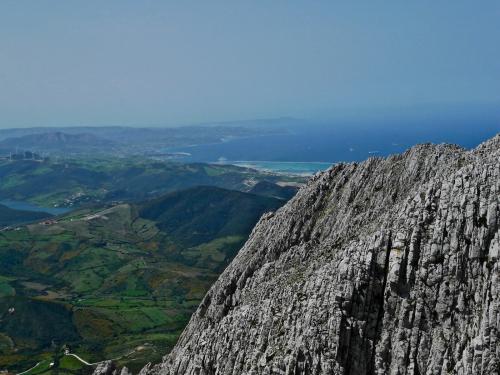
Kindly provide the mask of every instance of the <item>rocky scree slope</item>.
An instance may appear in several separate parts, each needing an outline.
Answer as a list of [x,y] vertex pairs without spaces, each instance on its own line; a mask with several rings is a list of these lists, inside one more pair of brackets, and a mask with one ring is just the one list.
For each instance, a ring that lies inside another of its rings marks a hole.
[[144,368],[141,374],[234,374],[498,374],[500,366],[499,261],[499,240],[500,140],[499,135],[471,152],[449,145],[421,145],[387,159],[373,158],[359,164],[339,164],[316,176],[286,205],[273,214],[265,215],[254,229],[251,237],[205,297],[174,349],[161,364]]

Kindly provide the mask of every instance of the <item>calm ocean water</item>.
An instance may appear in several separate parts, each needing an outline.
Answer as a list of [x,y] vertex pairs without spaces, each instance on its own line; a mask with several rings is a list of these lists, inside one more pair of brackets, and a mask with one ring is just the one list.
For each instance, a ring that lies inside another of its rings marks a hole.
[[297,126],[288,128],[286,134],[263,136],[232,140],[224,143],[192,146],[170,149],[172,151],[189,153],[191,155],[181,160],[188,162],[216,162],[221,161],[232,164],[253,164],[255,168],[272,170],[281,172],[312,173],[326,168],[333,163],[345,161],[361,161],[371,156],[385,156],[403,151],[416,144],[425,142],[458,144],[466,148],[471,148],[500,132],[500,121],[489,119],[456,119],[437,124],[421,121],[398,123],[374,126],[370,124],[362,124],[335,126],[331,125]]

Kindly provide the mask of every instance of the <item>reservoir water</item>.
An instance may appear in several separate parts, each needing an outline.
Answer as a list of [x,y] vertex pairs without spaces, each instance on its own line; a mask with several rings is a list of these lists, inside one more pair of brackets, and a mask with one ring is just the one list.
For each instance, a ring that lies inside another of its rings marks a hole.
[[41,207],[32,203],[23,201],[7,200],[2,200],[0,203],[1,204],[8,207],[12,209],[28,211],[45,212],[54,215],[58,215],[66,213],[72,210],[68,208],[54,207]]

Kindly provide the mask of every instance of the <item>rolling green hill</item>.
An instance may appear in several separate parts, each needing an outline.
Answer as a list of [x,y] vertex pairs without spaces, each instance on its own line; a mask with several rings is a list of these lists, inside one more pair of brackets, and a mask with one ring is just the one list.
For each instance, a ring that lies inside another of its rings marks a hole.
[[213,186],[242,191],[248,191],[257,183],[264,180],[272,182],[283,181],[303,181],[299,178],[274,175],[253,170],[229,165],[201,164],[203,163],[185,164],[136,158],[109,158],[99,159],[43,160],[6,160],[0,161],[0,200],[6,199],[31,202],[44,207],[80,207],[91,204],[99,204],[116,201],[140,201],[174,191],[202,185]]
[[157,222],[160,229],[168,233],[179,243],[186,246],[196,246],[206,242],[213,238],[236,236],[250,231],[262,213],[267,210],[274,210],[282,205],[282,201],[273,198],[263,197],[237,191],[230,191],[214,187],[203,186],[182,191],[174,192],[143,205],[140,210],[141,217]]
[[[70,350],[90,362],[111,358],[136,370],[147,361],[157,359],[174,344],[189,318],[209,287],[246,239],[253,225],[264,212],[277,209],[285,201],[213,187],[199,187],[165,195],[145,203],[108,205],[99,209],[83,209],[45,223],[30,224],[20,229],[0,232],[0,369],[7,368],[13,371],[25,370],[41,360],[55,362],[60,374],[68,373],[75,374],[87,371],[82,364],[72,362],[72,371],[63,366],[69,359],[62,354],[62,345],[69,345]],[[8,308],[14,308],[15,312],[9,313]]]
[[253,186],[249,192],[254,194],[272,197],[288,200],[294,196],[298,190],[298,186],[281,186],[275,183],[265,180],[260,181]]

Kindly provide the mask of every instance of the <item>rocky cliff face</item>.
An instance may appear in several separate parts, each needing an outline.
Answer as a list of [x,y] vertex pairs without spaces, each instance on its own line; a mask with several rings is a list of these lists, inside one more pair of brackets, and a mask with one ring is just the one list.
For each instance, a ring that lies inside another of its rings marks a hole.
[[499,258],[500,136],[470,151],[447,145],[422,145],[386,159],[373,158],[359,164],[339,164],[316,176],[285,207],[263,217],[238,255],[207,294],[173,351],[158,365],[145,367],[143,374],[408,374],[498,374],[500,370]]

